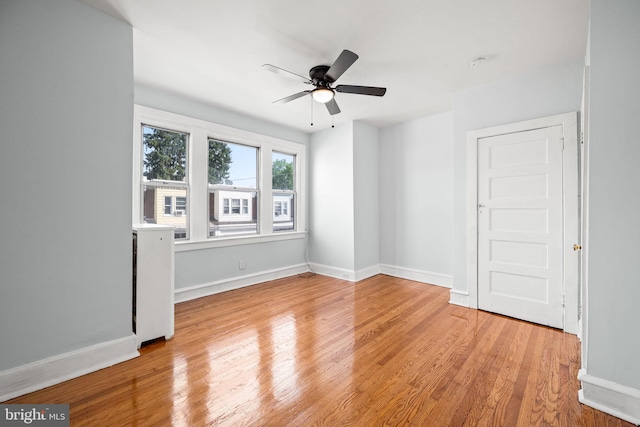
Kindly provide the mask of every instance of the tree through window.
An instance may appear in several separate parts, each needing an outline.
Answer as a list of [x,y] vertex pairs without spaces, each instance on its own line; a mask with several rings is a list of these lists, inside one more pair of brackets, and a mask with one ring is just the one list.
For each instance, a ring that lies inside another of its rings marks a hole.
[[144,125],[142,126],[143,144],[143,220],[148,223],[168,225],[175,227],[175,239],[188,239],[187,201],[188,187],[186,178],[187,174],[186,162],[188,134]]

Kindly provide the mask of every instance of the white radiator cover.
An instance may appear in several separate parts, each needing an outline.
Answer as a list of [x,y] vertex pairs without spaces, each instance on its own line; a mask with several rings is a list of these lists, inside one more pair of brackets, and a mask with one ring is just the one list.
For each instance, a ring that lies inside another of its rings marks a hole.
[[134,279],[136,288],[135,301],[135,308],[136,340],[138,348],[147,341],[163,337],[169,340],[174,334],[174,285],[175,279],[174,268],[174,229],[170,226],[147,224],[133,226],[133,232],[137,237],[137,244],[136,263],[134,267]]

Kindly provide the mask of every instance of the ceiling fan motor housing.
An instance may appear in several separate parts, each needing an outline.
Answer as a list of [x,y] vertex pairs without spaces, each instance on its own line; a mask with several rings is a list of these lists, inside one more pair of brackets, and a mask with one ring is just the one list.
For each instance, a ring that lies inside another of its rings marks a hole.
[[319,65],[310,69],[309,74],[312,81],[314,85],[319,86],[327,86],[334,81],[328,76],[325,75],[330,68],[330,66],[323,65]]

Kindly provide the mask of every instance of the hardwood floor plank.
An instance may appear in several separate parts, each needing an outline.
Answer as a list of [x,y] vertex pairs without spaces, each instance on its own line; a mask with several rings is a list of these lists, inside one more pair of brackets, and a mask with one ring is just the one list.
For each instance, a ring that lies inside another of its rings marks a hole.
[[625,422],[580,404],[577,399],[580,344],[576,337],[538,325],[449,304],[449,289],[381,275],[356,283],[316,275],[308,277],[295,276],[177,304],[175,310],[175,335],[172,340],[153,343],[141,349],[141,357],[5,402],[10,403],[70,403],[72,426],[385,426],[514,426],[543,425],[566,426],[632,426]]
[[[514,393],[519,370],[517,366],[521,366],[526,356],[527,345],[531,332],[531,328],[524,322],[520,322],[516,331],[513,336],[503,365],[499,372],[494,384],[494,388],[487,401],[479,420],[475,425],[482,426],[510,425],[505,420],[507,415],[510,398]],[[470,425],[469,421],[465,421],[465,424]]]

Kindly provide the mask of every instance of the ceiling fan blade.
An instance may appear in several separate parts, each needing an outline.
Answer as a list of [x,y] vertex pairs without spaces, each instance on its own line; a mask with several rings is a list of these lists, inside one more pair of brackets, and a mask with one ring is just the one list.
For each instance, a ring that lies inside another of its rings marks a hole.
[[278,100],[273,102],[275,104],[283,104],[294,100],[302,97],[309,94],[312,91],[303,91]]
[[339,114],[341,111],[336,102],[334,97],[334,99],[332,99],[326,103],[325,104],[328,111],[330,115],[332,115]]
[[263,69],[291,78],[301,81],[307,84],[312,84],[311,80],[308,78],[294,73],[275,66],[270,64],[265,64],[261,66]]
[[358,55],[348,50],[343,50],[342,52],[333,64],[325,74],[325,79],[330,82],[335,82],[354,62],[358,59]]
[[351,85],[339,85],[335,87],[336,92],[346,93],[366,95],[375,96],[383,96],[386,92],[386,88],[380,87],[357,86]]

